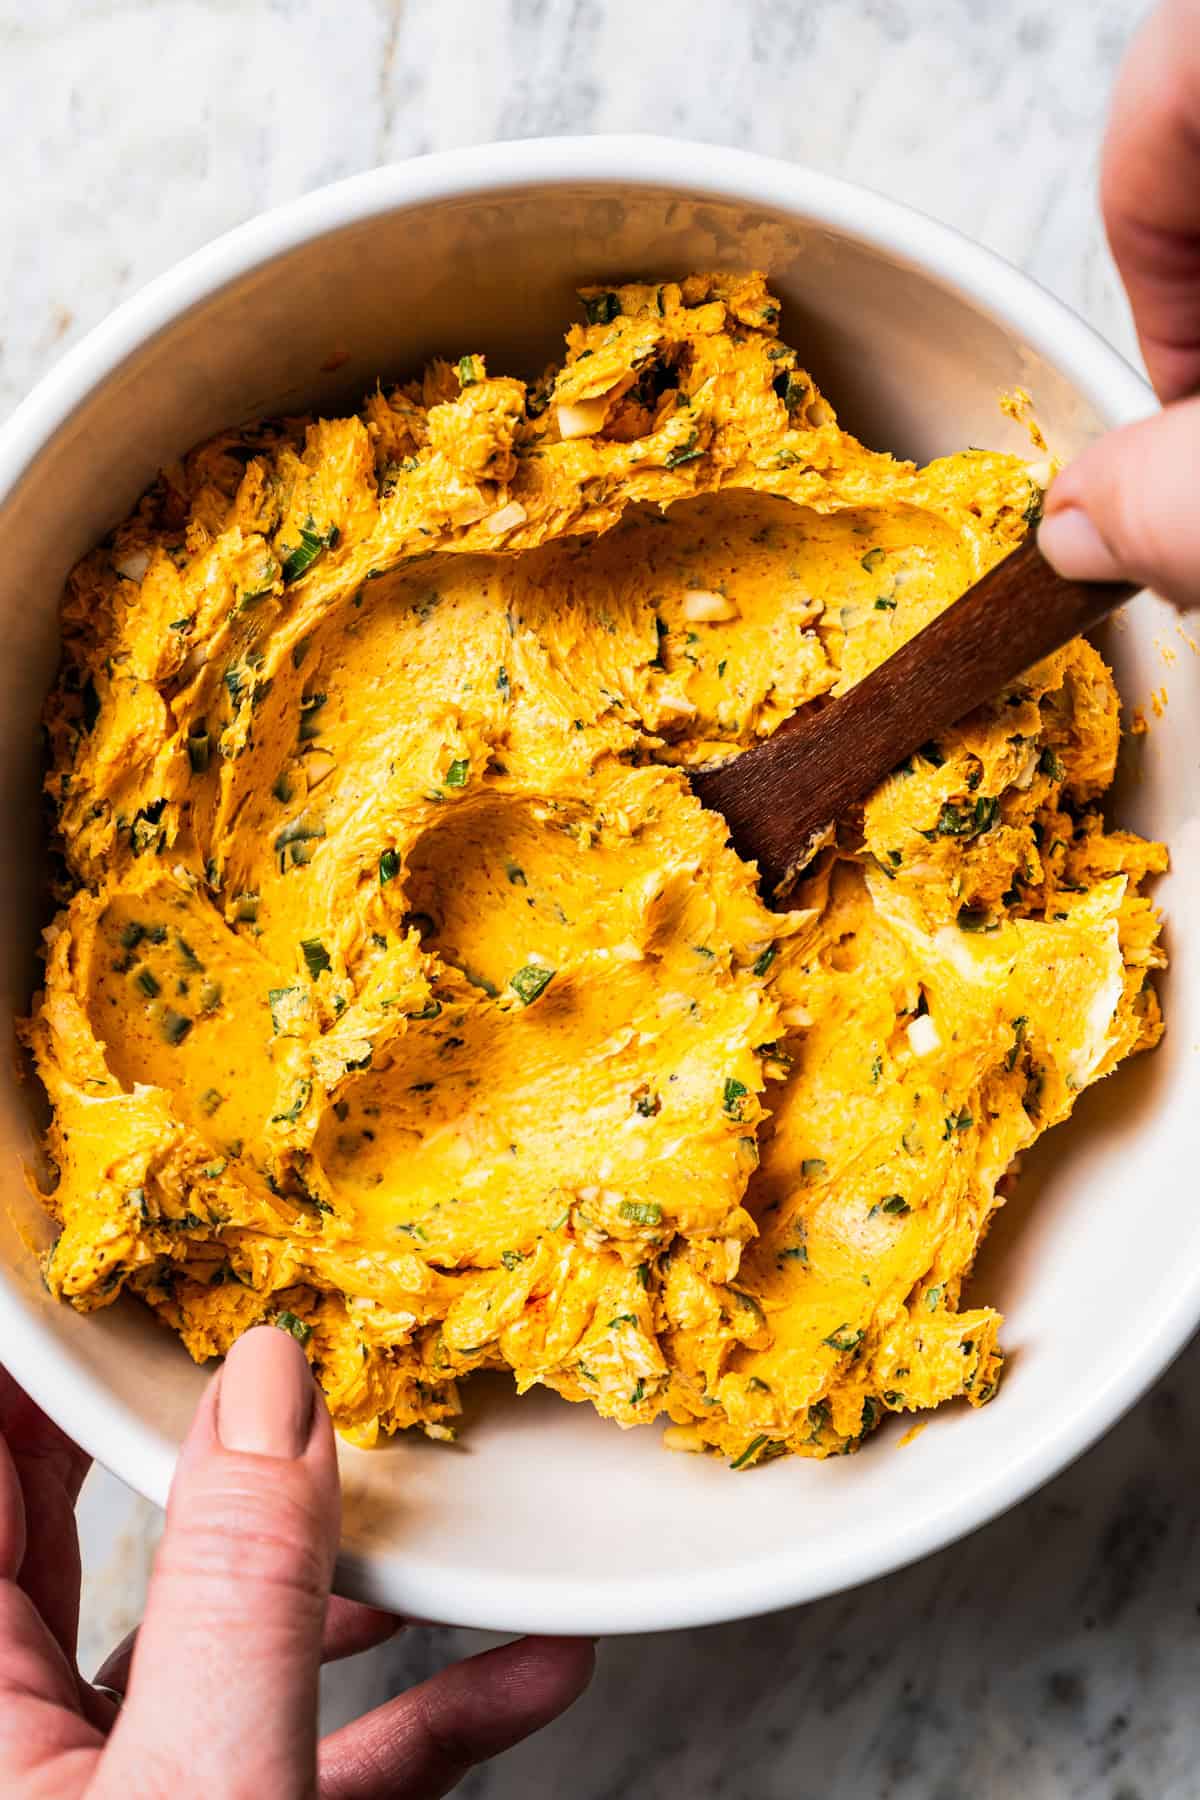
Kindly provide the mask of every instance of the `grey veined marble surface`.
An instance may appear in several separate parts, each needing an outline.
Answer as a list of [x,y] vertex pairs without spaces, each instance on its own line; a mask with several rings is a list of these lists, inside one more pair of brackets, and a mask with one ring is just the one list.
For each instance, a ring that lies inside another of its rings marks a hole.
[[[1133,336],[1098,226],[1093,175],[1107,95],[1119,54],[1143,8],[1126,0],[574,0],[0,0],[0,294],[0,416],[9,410],[70,342],[154,273],[257,210],[382,160],[507,136],[643,129],[710,139],[805,161],[895,194],[968,231],[1036,275],[1129,354]],[[786,1800],[1189,1800],[1200,1794],[1200,1350],[1193,1347],[1146,1401],[1082,1462],[1035,1498],[964,1543],[891,1578],[802,1610],[709,1631],[606,1642],[595,1687],[558,1726],[462,1785],[481,1800],[541,1796]],[[137,1616],[157,1528],[155,1512],[101,1473],[85,1489],[85,1660],[95,1661]],[[326,1720],[335,1724],[484,1642],[463,1632],[416,1632],[329,1675]]]

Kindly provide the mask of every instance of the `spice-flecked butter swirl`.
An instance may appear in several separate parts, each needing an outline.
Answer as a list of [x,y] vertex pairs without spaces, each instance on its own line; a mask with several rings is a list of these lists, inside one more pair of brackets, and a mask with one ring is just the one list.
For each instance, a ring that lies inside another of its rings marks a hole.
[[1159,1036],[1157,917],[1141,886],[1166,853],[1101,820],[1119,740],[1117,692],[1096,650],[1077,641],[914,757],[844,821],[785,914],[768,911],[718,818],[691,795],[686,768],[751,745],[805,705],[854,684],[1021,539],[1041,495],[1020,458],[973,449],[917,469],[848,436],[779,332],[779,307],[758,274],[586,290],[563,365],[528,387],[469,353],[336,419],[278,419],[221,434],[166,471],[127,520],[69,578],[61,678],[48,704],[49,791],[65,866],[27,1037],[52,1105],[49,1287],[84,1310],[133,1291],[204,1360],[258,1320],[275,1320],[303,1341],[340,1429],[361,1443],[409,1425],[448,1436],[472,1370],[504,1367],[628,1426],[668,1416],[674,1444],[719,1449],[735,1466],[852,1449],[884,1414],[991,1397],[999,1373],[998,1314],[959,1295],[1012,1161],[1094,1081]]

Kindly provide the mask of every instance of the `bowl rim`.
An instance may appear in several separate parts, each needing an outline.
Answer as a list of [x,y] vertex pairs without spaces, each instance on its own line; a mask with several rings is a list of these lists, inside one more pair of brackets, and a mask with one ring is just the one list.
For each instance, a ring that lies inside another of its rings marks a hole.
[[[954,229],[895,199],[812,168],[737,149],[645,134],[534,138],[445,151],[361,172],[262,213],[198,249],[129,297],[62,356],[0,427],[0,505],[28,475],[54,436],[96,387],[153,336],[235,280],[303,243],[380,215],[511,191],[587,183],[629,190],[651,188],[785,211],[875,248],[899,264],[926,274],[1043,355],[1110,426],[1131,422],[1155,408],[1148,384],[1098,333],[1030,277]],[[342,1592],[447,1624],[562,1634],[633,1632],[695,1626],[753,1616],[830,1595],[897,1569],[953,1543],[1034,1492],[1094,1444],[1140,1397],[1186,1344],[1200,1320],[1200,1267],[1178,1289],[1117,1376],[1015,1453],[1001,1469],[971,1479],[913,1521],[893,1521],[866,1549],[854,1542],[826,1554],[818,1571],[809,1558],[792,1567],[778,1553],[708,1570],[702,1582],[685,1573],[666,1574],[623,1587],[600,1574],[569,1577],[431,1567],[399,1550],[374,1556],[343,1549],[335,1583]],[[0,1272],[0,1332],[8,1371],[85,1450],[142,1495],[164,1506],[176,1457],[171,1444],[139,1419],[17,1299]]]

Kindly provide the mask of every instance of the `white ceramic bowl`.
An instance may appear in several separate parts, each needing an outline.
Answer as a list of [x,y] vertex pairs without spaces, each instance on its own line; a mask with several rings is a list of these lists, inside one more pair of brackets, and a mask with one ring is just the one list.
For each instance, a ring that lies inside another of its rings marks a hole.
[[[556,348],[579,281],[722,267],[762,266],[785,303],[784,329],[850,426],[876,445],[923,458],[972,443],[1028,449],[996,409],[1001,389],[1029,387],[1054,451],[1068,457],[1101,428],[1145,412],[1148,390],[1119,357],[1061,305],[995,257],[903,206],[806,170],[731,151],[644,137],[525,142],[440,155],[356,177],[262,217],[203,250],[130,301],[58,364],[0,435],[3,655],[0,659],[0,1001],[11,1012],[27,1004],[40,906],[36,865],[39,707],[54,666],[56,606],[67,567],[128,509],[159,466],[217,427],[258,414],[353,399],[377,376],[413,371],[430,352],[486,349],[493,370],[537,368]],[[1159,890],[1173,924],[1165,1044],[1090,1095],[1037,1156],[980,1263],[974,1293],[1004,1309],[1011,1362],[998,1399],[982,1413],[947,1407],[906,1447],[893,1424],[856,1457],[821,1463],[787,1460],[741,1476],[713,1460],[665,1454],[655,1430],[625,1432],[545,1393],[517,1401],[500,1380],[481,1381],[461,1448],[450,1450],[411,1438],[374,1453],[344,1451],[345,1533],[338,1583],[344,1591],[429,1619],[502,1629],[615,1632],[710,1622],[804,1601],[895,1567],[949,1542],[1027,1494],[1090,1444],[1157,1376],[1200,1321],[1200,1103],[1194,1081],[1200,1025],[1200,951],[1183,926],[1200,880],[1197,668],[1168,609],[1143,596],[1108,642],[1126,702],[1145,705],[1165,681],[1171,695],[1122,787],[1121,819],[1171,843],[1175,869]],[[47,1298],[32,1247],[50,1235],[23,1177],[33,1153],[30,1094],[6,1075],[0,1085],[0,1357],[79,1443],[145,1495],[164,1500],[179,1442],[206,1376],[133,1301],[84,1318]]]

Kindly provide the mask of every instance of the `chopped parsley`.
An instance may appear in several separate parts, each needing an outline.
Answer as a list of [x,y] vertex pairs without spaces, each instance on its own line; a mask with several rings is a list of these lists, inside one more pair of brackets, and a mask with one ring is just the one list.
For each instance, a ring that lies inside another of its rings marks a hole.
[[846,1354],[857,1349],[865,1337],[865,1331],[860,1328],[856,1329],[844,1323],[822,1340],[824,1344]]
[[726,1116],[739,1121],[743,1115],[743,1104],[748,1092],[747,1086],[739,1080],[731,1077],[724,1082],[724,1092],[723,1105]]

